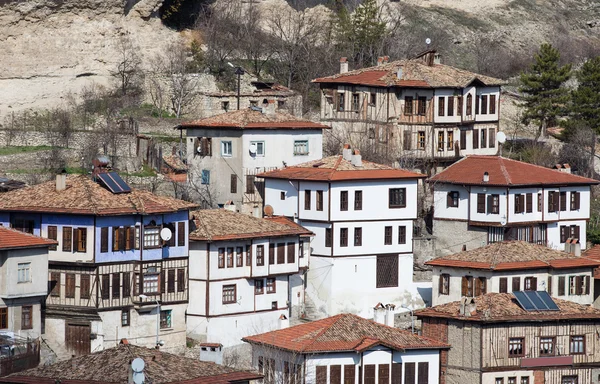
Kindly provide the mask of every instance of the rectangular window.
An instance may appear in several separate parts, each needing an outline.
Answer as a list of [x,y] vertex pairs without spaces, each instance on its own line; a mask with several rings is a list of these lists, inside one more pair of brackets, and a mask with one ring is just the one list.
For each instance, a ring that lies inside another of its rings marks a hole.
[[398,287],[398,255],[378,255],[376,263],[376,288],[393,287]]
[[255,295],[259,295],[264,293],[264,283],[263,279],[256,279],[255,281],[254,279]]
[[233,285],[224,285],[222,289],[222,304],[231,304],[236,302],[236,286],[235,284]]
[[429,384],[428,376],[429,370],[429,363],[427,362],[419,362],[417,367],[418,373],[418,384]]
[[476,95],[475,98],[475,115],[479,114],[480,112],[480,100],[481,96]]
[[160,228],[158,227],[145,227],[144,230],[143,242],[144,246],[145,249],[152,248],[156,248],[160,247]]
[[375,367],[376,367],[374,364],[364,365],[364,384],[376,384],[375,379],[376,381],[376,371]]
[[168,293],[172,293],[175,292],[175,280],[176,270],[174,269],[169,269],[167,272],[167,291]]
[[219,248],[218,251],[218,268],[224,268],[225,266],[225,248]]
[[477,277],[479,278],[474,278],[475,289],[474,296],[477,297],[485,294],[487,290],[487,281],[485,277]]
[[304,209],[306,210],[310,210],[311,208],[311,190],[305,190],[304,197]]
[[409,96],[405,96],[404,101],[404,115],[412,115],[413,113],[413,106],[414,100],[413,102],[413,97]]
[[499,195],[497,194],[492,194],[487,197],[488,199],[488,213],[493,214],[499,214]]
[[467,137],[467,131],[465,130],[460,130],[460,146],[459,150],[464,150],[466,149]]
[[233,268],[234,264],[233,259],[233,247],[228,247],[227,249],[226,260],[227,268]]
[[485,196],[487,196],[483,193],[478,193],[477,196],[477,213],[485,213]]
[[201,175],[201,184],[206,185],[210,184],[210,170],[202,170]]
[[503,277],[499,279],[499,293],[507,293],[508,291],[508,279],[505,277]]
[[304,241],[300,240],[299,243],[298,250],[299,258],[303,258],[304,256]]
[[512,280],[512,292],[518,291],[522,290],[520,288],[520,277],[513,277]]
[[75,242],[74,246],[77,252],[86,252],[87,242],[87,228],[76,228],[74,231],[76,244]]
[[508,353],[509,357],[520,357],[524,356],[524,338],[509,338],[508,349]]
[[[126,250],[130,250],[134,249],[135,243],[135,227],[132,226],[124,228],[125,236],[125,242],[124,249]],[[175,234],[174,232],[170,241],[169,245],[175,245]],[[172,228],[173,232],[175,231],[175,227],[173,226]]]
[[481,114],[487,114],[488,109],[487,106],[488,96],[486,95],[482,95],[481,98]]
[[332,229],[330,228],[326,228],[325,231],[325,247],[331,247],[332,245]]
[[406,362],[405,365],[404,380],[404,384],[415,384],[416,378],[416,367],[414,362],[409,362],[411,363]]
[[480,147],[482,148],[486,148],[487,146],[487,131],[486,129],[482,129],[480,130],[481,138],[481,142]]
[[275,263],[275,245],[274,243],[270,243],[269,246],[269,265],[274,265]]
[[287,263],[295,263],[295,243],[288,243],[287,246]]
[[236,267],[243,267],[243,247],[236,247]]
[[[355,384],[356,376],[356,370],[355,365],[351,364],[349,365],[344,365],[344,383],[342,384]],[[296,384],[300,384],[298,381],[297,383],[293,383]]]
[[418,115],[424,116],[426,115],[427,105],[427,98],[425,97],[419,97],[418,100]]
[[561,191],[559,195],[560,203],[560,211],[567,211],[567,192],[563,191]]
[[112,276],[112,298],[115,299],[119,299],[120,297],[120,292],[121,284],[120,277],[120,273],[113,273]]
[[285,243],[278,243],[277,246],[277,264],[285,264]]
[[340,194],[340,210],[343,211],[347,211],[348,209],[348,191],[341,191]]
[[340,112],[343,112],[345,109],[345,94],[343,93],[339,93],[338,91],[336,101],[336,110]]
[[357,93],[353,93],[352,96],[352,111],[358,112],[360,109],[360,95]]
[[286,192],[282,191],[280,193],[280,200],[285,200],[285,193]]
[[221,153],[222,157],[231,157],[232,155],[232,142],[230,141],[221,141]]
[[463,278],[462,276],[461,289],[461,296],[472,297],[473,297],[474,290],[473,283],[473,276],[464,276]]
[[442,274],[440,275],[439,284],[439,294],[444,295],[449,295],[450,274]]
[[129,326],[130,324],[130,311],[129,309],[125,309],[121,311],[121,325],[124,326]]
[[489,114],[495,114],[496,112],[496,96],[497,95],[493,94],[489,96]]
[[361,227],[358,227],[354,228],[354,246],[362,246],[362,229]]
[[8,308],[4,307],[5,308],[0,308],[0,329],[4,329],[8,328]]
[[294,155],[301,155],[301,156],[310,154],[309,153],[309,151],[308,140],[295,140],[294,143]]
[[537,278],[535,277],[525,277],[524,282],[524,290],[527,291],[536,291],[537,289]]
[[439,131],[438,133],[437,150],[439,151],[443,151],[444,149],[444,131]]
[[561,384],[578,384],[578,377],[576,376],[562,376],[561,380]]
[[348,228],[340,228],[340,247],[347,247],[348,245]]
[[155,273],[149,273],[143,275],[142,286],[142,292],[146,294],[152,294],[159,293],[159,274]]
[[376,93],[370,93],[370,100],[369,104],[372,106],[376,106]]
[[362,210],[362,191],[355,191],[354,196],[354,210]]
[[18,283],[24,283],[31,282],[31,265],[30,261],[25,263],[18,263]]
[[21,329],[24,330],[32,329],[33,327],[33,313],[32,306],[22,306],[21,309]]
[[72,227],[63,227],[62,230],[62,251],[65,252],[71,252],[72,248]]
[[520,384],[530,384],[529,377],[527,376],[522,376],[521,379]]
[[265,145],[264,141],[251,141],[250,144],[250,151],[254,150],[254,155],[257,156],[261,157],[265,155]]
[[403,149],[406,150],[411,150],[412,148],[412,133],[409,131],[404,131],[403,134]]
[[110,275],[108,274],[103,274],[101,277],[101,299],[106,300],[110,299]]
[[161,310],[160,313],[160,328],[163,329],[171,328],[172,326],[172,311],[170,310]]
[[417,138],[417,148],[420,150],[425,150],[425,146],[426,142],[425,137],[425,131],[418,131]]
[[249,194],[254,194],[255,192],[255,184],[254,186],[255,179],[255,175],[246,175],[246,193]]
[[177,269],[177,291],[180,292],[184,292],[185,290],[186,281],[185,276],[185,269]]
[[[90,297],[90,275],[86,274],[82,274],[81,276],[80,274],[80,298],[83,299],[89,299]],[[128,280],[126,284],[129,284]],[[125,286],[124,289],[125,291]]]
[[384,245],[391,245],[392,243],[392,227],[390,226],[386,226],[384,229]]
[[266,293],[270,294],[271,293],[276,293],[276,279],[274,278],[267,278],[266,281]]
[[548,212],[557,212],[559,208],[559,193],[556,191],[548,191]]
[[406,188],[390,188],[389,191],[389,208],[402,208],[406,207]]
[[256,250],[256,262],[257,266],[264,266],[264,245],[257,245]]
[[[55,241],[58,239],[57,234],[57,226],[49,226],[47,227],[48,239],[55,240]],[[57,250],[57,246],[55,245],[53,245],[48,248],[50,250]]]
[[496,129],[494,128],[489,128],[488,131],[489,135],[488,133],[489,148],[495,148],[496,144]]
[[406,226],[399,226],[398,229],[398,244],[406,244]]
[[542,212],[543,208],[543,206],[542,193],[538,193],[537,196],[537,208],[538,212]]
[[571,192],[570,193],[570,210],[579,210],[580,208],[580,192],[577,192],[573,191]]
[[463,112],[463,96],[461,95],[460,94],[457,98],[457,116],[462,116]]
[[453,207],[458,207],[459,205],[459,192],[457,191],[449,191],[447,195],[447,206],[448,208]]
[[508,377],[507,382],[507,384],[517,384],[517,378],[515,377]]
[[565,283],[566,281],[565,276],[559,276],[558,279],[558,296],[564,296],[565,294]]
[[532,193],[528,193],[526,194],[525,195],[526,206],[525,209],[526,213],[532,213],[533,198],[533,194]]
[[450,96],[448,97],[447,116],[454,116],[454,96]]
[[581,335],[577,335],[575,336],[571,336],[570,339],[570,353],[571,355],[580,354],[585,354],[585,336]]
[[[177,246],[181,246],[179,247],[185,246],[186,233],[185,228],[185,222],[178,222],[177,225]],[[130,227],[131,231],[132,233],[134,229],[134,227]]]
[[445,97],[441,96],[439,97],[438,98],[438,116],[444,116],[445,114]]
[[554,356],[555,354],[555,338],[553,337],[540,337],[540,351],[539,355],[542,356]]
[[390,370],[389,364],[380,364],[382,363],[378,364],[378,379],[377,383],[380,384],[389,384],[390,380],[390,375],[389,368]]
[[317,190],[316,193],[316,210],[319,211],[323,211],[323,191],[321,190]]
[[237,177],[235,174],[231,174],[230,177],[230,193],[233,194],[237,194]]
[[[316,384],[327,384],[327,366],[316,366]],[[259,372],[261,372],[260,369],[261,368],[260,359],[259,361]]]
[[75,298],[75,274],[73,273],[66,273],[65,276],[65,297],[68,298]]
[[517,213],[523,213],[524,211],[524,195],[520,194],[515,194],[514,197],[514,212]]
[[479,147],[479,130],[477,129],[473,129],[472,132],[472,141],[473,149],[478,149]]
[[454,132],[452,131],[447,131],[447,150],[452,151],[450,150],[454,150],[454,135],[453,137]]

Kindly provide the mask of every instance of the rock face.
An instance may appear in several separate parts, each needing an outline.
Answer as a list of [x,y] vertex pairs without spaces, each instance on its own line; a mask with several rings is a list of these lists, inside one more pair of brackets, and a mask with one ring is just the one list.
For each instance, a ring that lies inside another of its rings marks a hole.
[[0,0],[0,81],[0,125],[5,116],[11,112],[29,108],[55,108],[69,93],[76,94],[85,86],[91,83],[106,85],[112,81],[110,73],[116,66],[120,43],[123,37],[127,37],[139,51],[144,61],[179,37],[177,33],[164,27],[156,14],[163,0],[129,0],[125,3],[121,0]]

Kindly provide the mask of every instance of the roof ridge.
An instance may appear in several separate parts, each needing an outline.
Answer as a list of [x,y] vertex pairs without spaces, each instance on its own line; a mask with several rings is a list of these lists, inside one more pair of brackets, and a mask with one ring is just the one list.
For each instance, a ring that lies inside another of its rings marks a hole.
[[[311,342],[304,346],[301,350],[304,351],[310,346],[316,343],[318,338],[324,334],[327,331],[335,324],[343,318],[345,314],[343,313],[333,316],[334,321],[333,321],[328,325],[326,326],[320,331],[312,338]],[[332,318],[327,318],[320,320],[323,321]]]
[[[88,178],[82,175],[81,174],[80,178],[85,178],[85,181],[83,181],[84,190],[86,191],[87,197],[92,207],[92,211],[96,216],[98,213],[98,207],[95,201],[95,199],[93,199],[93,194],[91,190],[91,186],[88,184]],[[90,180],[89,181],[93,182],[95,181]]]
[[508,185],[512,184],[510,176],[507,170],[502,157],[499,157],[499,162],[501,171],[504,176]]
[[[523,164],[539,168],[546,170],[553,171],[559,173],[564,173],[556,169],[550,168],[535,164],[508,158],[501,156],[497,156],[501,159],[510,162],[514,162]],[[583,179],[593,180],[595,180],[590,178],[570,173],[566,173],[570,176]],[[491,156],[479,155],[482,157],[493,157]]]
[[331,181],[331,177],[332,179],[334,173],[338,171],[338,167],[339,167],[343,159],[343,157],[342,155],[338,155],[338,160],[337,158],[336,162],[333,167],[331,172],[330,173],[329,178]]

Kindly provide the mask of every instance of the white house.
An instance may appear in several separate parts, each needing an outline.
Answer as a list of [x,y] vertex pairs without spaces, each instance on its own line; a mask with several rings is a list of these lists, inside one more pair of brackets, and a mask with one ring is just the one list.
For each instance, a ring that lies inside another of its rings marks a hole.
[[362,160],[358,150],[351,156],[351,149],[347,145],[342,156],[333,156],[258,175],[265,178],[265,202],[275,214],[297,218],[300,224],[314,233],[315,237],[311,243],[311,267],[308,273],[309,294],[316,305],[325,309],[325,314],[330,315],[342,312],[371,313],[373,303],[381,302],[410,305],[419,298],[416,289],[412,283],[413,265],[413,248],[412,244],[413,222],[417,216],[417,182],[423,175]]
[[492,155],[497,153],[496,136],[499,129],[501,80],[442,64],[436,51],[425,51],[413,59],[388,62],[389,58],[379,58],[377,66],[349,71],[346,58],[341,58],[340,73],[312,80],[321,86],[321,121],[332,126],[333,131],[348,138],[355,147],[364,142],[374,146],[388,147],[404,156],[439,163],[454,162],[456,158],[470,154]]
[[434,259],[425,263],[433,268],[432,275],[432,306],[460,300],[463,297],[479,297],[489,292],[504,293],[518,291],[546,291],[552,296],[577,303],[591,305],[594,301],[594,269],[600,265],[600,261],[557,250],[550,249],[545,246],[521,241],[507,241],[490,244],[484,247]]
[[441,254],[455,253],[464,248],[469,249],[504,240],[521,240],[545,245],[555,249],[564,249],[566,241],[574,238],[585,250],[586,242],[586,223],[590,216],[590,186],[599,183],[595,180],[498,156],[467,156],[428,180],[433,189],[433,230],[437,238],[437,250]]
[[193,213],[195,227],[190,234],[190,253],[189,286],[192,294],[187,311],[187,322],[188,336],[204,341],[222,344],[225,348],[240,344],[243,336],[279,328],[281,323],[287,323],[292,316],[298,317],[304,304],[304,275],[308,265],[310,231],[283,217],[259,218],[223,209],[199,210]]
[[252,357],[253,367],[263,374],[266,384],[280,383],[309,384],[390,384],[394,383],[419,384],[440,384],[440,363],[449,348],[448,344],[385,325],[350,314],[340,314],[332,317],[279,330],[247,337],[243,339],[252,345]]
[[286,166],[290,166],[322,157],[322,130],[330,128],[286,113],[257,108],[246,108],[240,110],[184,123],[176,128],[186,129],[187,145],[188,180],[209,195],[210,205],[224,206],[227,202],[235,204],[237,210],[260,216],[262,199],[262,181],[256,178],[257,173]]

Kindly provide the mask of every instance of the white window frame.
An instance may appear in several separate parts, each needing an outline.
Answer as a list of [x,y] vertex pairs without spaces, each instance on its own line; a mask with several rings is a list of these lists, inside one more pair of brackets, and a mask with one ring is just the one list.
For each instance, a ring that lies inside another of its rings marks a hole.
[[[295,140],[294,143],[294,155],[297,156],[304,156],[309,155],[309,144],[308,140]],[[306,148],[306,150],[302,152],[298,151],[298,148],[302,146]]]
[[221,153],[222,157],[232,157],[232,141],[226,140],[222,140],[221,143]]
[[144,275],[143,273],[142,284],[142,290],[144,294],[155,294],[160,292],[159,289],[159,274],[155,273],[145,273]]
[[203,169],[201,172],[201,184],[204,185],[209,185],[210,183],[210,170]]
[[264,157],[265,155],[265,142],[263,141],[252,141],[251,140],[250,145],[255,144],[256,146],[256,152],[255,156],[260,157]]
[[27,283],[31,282],[31,262],[27,262],[23,263],[18,263],[18,283]]
[[143,241],[144,249],[151,248],[155,248],[160,247],[161,243],[160,242],[160,227],[145,227],[144,230],[144,234]]

